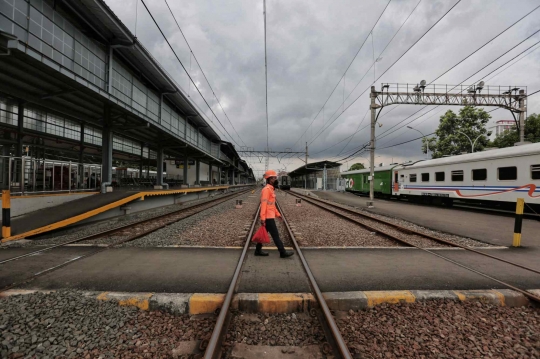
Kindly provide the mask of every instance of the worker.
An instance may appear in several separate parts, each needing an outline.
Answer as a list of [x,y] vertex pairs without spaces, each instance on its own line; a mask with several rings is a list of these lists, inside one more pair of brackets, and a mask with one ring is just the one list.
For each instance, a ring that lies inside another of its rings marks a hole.
[[[261,225],[266,227],[280,253],[280,258],[286,258],[291,256],[295,253],[292,251],[286,251],[279,235],[275,220],[276,217],[282,219],[281,215],[276,207],[276,198],[275,189],[278,185],[278,181],[276,172],[272,170],[267,170],[264,175],[264,179],[266,180],[266,185],[263,189],[261,195],[261,200],[260,213]],[[262,252],[262,243],[257,243],[255,254],[257,256],[269,256],[268,252]]]

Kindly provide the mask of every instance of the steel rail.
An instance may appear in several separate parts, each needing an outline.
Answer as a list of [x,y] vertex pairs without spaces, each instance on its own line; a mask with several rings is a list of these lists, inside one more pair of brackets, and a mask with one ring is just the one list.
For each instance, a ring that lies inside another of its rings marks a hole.
[[341,357],[345,359],[352,359],[352,356],[341,334],[326,302],[303,254],[290,227],[283,210],[276,199],[276,206],[280,212],[296,251],[302,263],[304,269],[308,277],[311,287],[322,310],[326,321],[332,334],[334,340],[338,348]]
[[[251,191],[252,189],[234,193],[215,199],[183,208],[172,212],[156,216],[129,224],[124,225],[103,231],[79,238],[54,245],[41,249],[0,261],[0,265],[16,260],[35,255],[52,249],[71,244],[83,241],[94,239],[113,234],[120,231],[131,228],[138,225],[141,225],[170,216],[179,214],[182,212],[198,208],[212,203],[219,204],[231,198]],[[177,220],[166,223],[165,225],[167,225],[186,218],[194,214],[191,214]],[[156,230],[162,228],[157,226]]]
[[[540,271],[496,256],[456,243],[442,239],[411,229],[403,227],[398,225],[360,212],[318,199],[317,200],[301,195],[297,193],[291,192],[292,195],[299,197],[310,203],[319,207],[324,208],[320,203],[324,203],[324,204],[352,214],[361,216],[366,218],[395,228],[403,232],[420,236],[436,241],[440,243],[463,249],[489,258],[494,259],[540,275]],[[409,244],[406,241],[380,231],[380,230],[372,229],[381,233],[394,239]],[[354,221],[354,220],[342,214],[333,212],[334,213]]]
[[[139,238],[147,235],[170,224],[190,217],[207,209],[208,208],[203,208],[202,210],[192,213],[185,217],[180,218],[176,220],[170,221],[159,226],[136,234],[120,240],[86,254],[70,259],[65,262],[38,272],[27,278],[21,281],[12,283],[0,289],[0,293],[20,285],[28,283],[40,276],[66,266],[74,262],[91,256],[109,249],[115,246],[132,241]],[[245,191],[240,193],[234,193],[235,197],[250,191]],[[198,204],[189,208],[201,207],[204,204]],[[227,199],[221,198],[220,199],[223,203]],[[212,202],[212,200],[204,203],[205,204]],[[231,196],[228,196],[229,199]]]
[[[399,239],[399,241],[406,243],[411,246],[431,254],[442,259],[459,266],[465,269],[489,279],[494,281],[522,294],[528,298],[540,304],[540,297],[534,294],[493,277],[489,275],[467,266],[447,257],[441,255],[432,251],[432,250],[420,247],[403,239]],[[305,199],[305,201],[344,218],[348,218],[354,222],[356,222],[355,220],[344,215],[330,208],[318,204],[314,201],[296,193],[292,195]],[[536,270],[526,267],[495,257],[488,255],[488,256],[516,266],[536,272]],[[356,214],[360,214],[358,212],[346,209]],[[485,255],[484,253],[476,251],[473,252]],[[340,206],[332,205],[337,208],[341,208]],[[365,215],[371,219],[373,217]],[[390,237],[395,237],[391,235],[387,235]],[[384,224],[386,221],[381,220]],[[467,250],[467,247],[463,248]]]
[[258,221],[260,210],[260,205],[259,205],[249,232],[247,236],[246,241],[234,273],[228,290],[218,316],[216,323],[209,341],[207,345],[204,357],[206,359],[217,359],[221,353],[221,344],[226,331],[224,330],[228,326],[224,324],[229,321],[230,311],[230,307],[234,295],[237,290],[241,272],[251,240],[255,226]]

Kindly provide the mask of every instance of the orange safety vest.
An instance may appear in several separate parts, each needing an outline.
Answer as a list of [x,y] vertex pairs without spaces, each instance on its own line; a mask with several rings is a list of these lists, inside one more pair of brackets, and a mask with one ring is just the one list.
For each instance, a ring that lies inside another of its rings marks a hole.
[[272,219],[276,217],[282,217],[275,205],[276,197],[275,191],[273,185],[267,184],[263,189],[261,193],[261,203],[260,216],[261,220]]

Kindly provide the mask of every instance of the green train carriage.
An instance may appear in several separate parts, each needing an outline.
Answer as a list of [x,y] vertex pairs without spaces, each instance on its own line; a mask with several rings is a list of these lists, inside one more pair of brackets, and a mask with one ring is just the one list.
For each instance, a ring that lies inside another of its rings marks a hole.
[[[359,170],[341,172],[341,177],[345,179],[345,183],[346,191],[361,194],[369,195],[370,187],[369,179],[370,173],[370,169],[363,169]],[[385,166],[375,167],[374,172],[374,192],[376,196],[390,197],[392,194],[392,187],[393,183],[392,178],[393,169],[399,165],[395,164]]]

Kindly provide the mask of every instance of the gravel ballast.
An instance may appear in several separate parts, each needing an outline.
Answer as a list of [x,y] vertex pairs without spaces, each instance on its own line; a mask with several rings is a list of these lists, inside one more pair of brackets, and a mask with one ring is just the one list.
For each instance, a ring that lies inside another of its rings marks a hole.
[[[223,196],[219,195],[215,197],[199,199],[180,204],[170,205],[151,209],[123,216],[116,217],[111,219],[72,228],[66,229],[60,232],[44,235],[39,238],[27,241],[18,241],[8,242],[0,247],[0,249],[19,247],[34,247],[47,246],[59,244],[81,238],[117,227],[133,223],[157,216],[170,213],[193,205],[206,202]],[[102,241],[102,243],[108,243],[120,239],[115,237],[111,239]],[[101,243],[99,240],[95,243]]]
[[[259,195],[257,192],[253,194],[250,193],[238,196],[195,215],[167,226],[148,235],[130,242],[125,243],[123,246],[134,247],[145,247],[150,246],[154,247],[165,246],[185,245],[192,246],[243,246],[245,242],[245,238],[251,224],[259,203]],[[243,205],[241,209],[235,209],[236,200],[243,200]]]
[[500,359],[517,358],[540,358],[540,312],[539,308],[525,307],[512,308],[493,305],[483,301],[473,301],[459,302],[448,300],[433,300],[425,302],[394,304],[385,304],[363,311],[343,313],[337,313],[337,323],[352,355],[363,358],[454,358],[458,359],[471,358],[496,358]]
[[359,226],[304,201],[303,200],[300,207],[296,206],[296,197],[286,193],[281,193],[276,197],[289,223],[294,229],[295,236],[301,246],[306,247],[332,246],[339,247],[344,246],[367,247],[395,247],[400,246],[400,244],[373,232],[371,232]]
[[[350,209],[371,217],[375,219],[379,219],[388,222],[425,234],[432,236],[464,246],[473,247],[495,247],[494,245],[476,240],[430,229],[401,219],[377,214],[361,208],[354,207],[328,200],[318,198],[317,200],[345,208]],[[437,243],[438,246],[445,246],[440,244]],[[385,228],[389,228],[386,225]]]
[[121,307],[115,302],[99,301],[93,298],[83,297],[81,293],[70,291],[61,291],[48,294],[38,293],[8,297],[0,300],[0,357],[7,358],[172,358],[173,351],[181,342],[205,339],[209,338],[215,324],[215,317],[194,318],[187,315],[177,316],[159,311],[149,312],[127,307]]
[[260,313],[255,314],[239,313],[232,318],[223,345],[223,352],[227,353],[235,343],[244,343],[248,345],[289,346],[323,345],[326,341],[326,339],[317,317],[312,317],[305,313],[276,314]]

